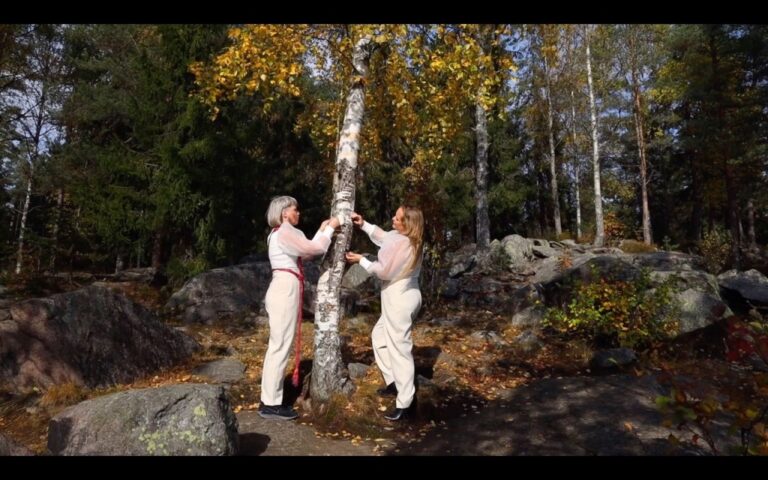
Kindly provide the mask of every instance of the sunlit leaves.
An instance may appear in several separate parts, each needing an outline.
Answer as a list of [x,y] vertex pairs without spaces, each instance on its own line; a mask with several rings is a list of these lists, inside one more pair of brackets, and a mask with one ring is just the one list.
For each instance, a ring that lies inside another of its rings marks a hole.
[[278,95],[299,96],[301,92],[298,83],[299,76],[304,70],[305,66],[300,60],[306,49],[303,39],[308,33],[308,27],[303,25],[274,25],[264,24],[231,29],[229,35],[233,44],[213,60],[213,65],[205,65],[199,62],[192,64],[190,69],[196,76],[202,100],[213,107],[214,113],[218,111],[215,104],[222,100],[230,100],[243,93],[259,93],[265,97],[265,110],[269,109],[271,103]]
[[[512,60],[503,47],[504,36],[508,34],[509,26],[469,25],[393,25],[252,25],[231,29],[232,45],[207,65],[199,63],[191,67],[200,88],[199,95],[216,115],[219,102],[233,99],[242,94],[257,94],[262,97],[265,113],[278,96],[302,96],[307,107],[296,128],[308,130],[323,152],[333,156],[343,111],[343,101],[354,76],[351,61],[352,49],[357,39],[367,36],[377,45],[366,86],[366,121],[360,155],[362,162],[367,158],[381,158],[384,139],[397,139],[409,149],[411,165],[404,173],[414,183],[426,181],[435,165],[459,136],[468,134],[467,109],[479,101],[488,111],[499,101],[498,88],[515,68]],[[309,97],[300,89],[302,77],[331,86],[338,94],[328,98]]]

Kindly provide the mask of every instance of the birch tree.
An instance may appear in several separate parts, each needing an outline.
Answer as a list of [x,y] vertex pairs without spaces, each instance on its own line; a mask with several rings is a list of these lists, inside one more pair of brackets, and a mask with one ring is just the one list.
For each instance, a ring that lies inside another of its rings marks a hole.
[[557,26],[551,25],[539,25],[540,43],[539,48],[543,68],[545,96],[547,107],[547,128],[549,152],[550,193],[553,205],[553,219],[556,236],[562,234],[557,175],[557,162],[555,150],[553,101],[552,82],[553,72],[557,58],[557,39],[558,33]]
[[592,143],[592,161],[594,192],[595,224],[595,233],[594,246],[603,246],[605,241],[605,233],[601,190],[600,167],[599,138],[598,130],[597,115],[593,83],[593,77],[591,65],[590,38],[590,26],[584,26],[584,38],[586,57],[586,63],[590,112],[590,119]]
[[[461,30],[439,26],[378,25],[313,26],[299,25],[256,25],[231,29],[232,45],[209,65],[196,64],[191,67],[200,85],[200,96],[216,114],[218,102],[230,100],[242,94],[255,94],[263,97],[265,113],[269,111],[271,103],[280,96],[301,96],[300,79],[323,78],[347,90],[344,102],[308,101],[306,114],[296,127],[307,129],[322,151],[327,151],[335,156],[334,187],[331,214],[343,216],[347,220],[322,264],[315,320],[314,358],[311,387],[312,398],[325,403],[333,393],[348,391],[352,385],[343,375],[338,329],[340,284],[344,266],[344,253],[349,244],[352,227],[348,215],[355,206],[354,178],[359,158],[379,156],[383,137],[401,139],[412,153],[410,163],[403,173],[415,187],[427,179],[449,140],[460,133],[463,119],[461,114],[468,89],[477,92],[483,83],[492,84],[496,78],[483,78],[477,64],[477,42],[460,42]],[[395,108],[385,132],[370,117],[376,118],[384,105]],[[367,58],[381,52],[386,53],[386,62],[376,61],[377,67],[369,72]],[[336,129],[341,110],[345,112],[340,132]],[[366,89],[379,89],[366,101]]]
[[16,138],[13,142],[17,155],[17,170],[23,183],[24,199],[21,205],[21,215],[18,231],[15,273],[20,274],[23,268],[26,230],[35,180],[36,171],[47,155],[49,146],[59,137],[59,129],[55,122],[54,117],[61,104],[62,87],[60,82],[65,68],[62,59],[62,26],[36,25],[24,38],[27,60],[22,70],[21,87],[17,90],[11,90],[9,104],[13,105],[17,113],[12,119],[12,127],[16,134]]

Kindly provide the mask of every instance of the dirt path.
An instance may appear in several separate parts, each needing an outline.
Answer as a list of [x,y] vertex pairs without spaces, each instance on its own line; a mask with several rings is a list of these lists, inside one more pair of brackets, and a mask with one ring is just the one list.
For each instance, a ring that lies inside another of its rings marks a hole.
[[[680,431],[662,426],[663,418],[655,404],[655,398],[665,391],[652,376],[613,375],[604,377],[580,377],[540,380],[519,389],[505,402],[493,402],[475,412],[451,419],[417,439],[405,439],[377,447],[373,441],[354,445],[348,440],[336,440],[318,436],[311,426],[298,423],[262,419],[255,410],[238,413],[242,455],[298,456],[445,455],[495,456],[544,455],[608,456],[617,455],[643,456],[648,455],[710,455],[706,448],[673,445],[667,438],[671,433],[685,438]],[[717,425],[719,443],[725,445],[727,424]]]
[[[667,393],[652,376],[613,375],[602,377],[578,377],[540,380],[519,389],[505,402],[495,401],[474,413],[447,421],[441,428],[434,429],[417,443],[400,445],[396,455],[479,455],[500,456],[541,455],[611,456],[680,455],[712,455],[705,445],[693,447],[686,432],[662,426],[664,419],[655,403],[656,396]],[[712,426],[717,441],[723,448],[722,453],[727,453],[726,446],[734,439],[727,433],[728,423],[719,419]],[[684,444],[676,446],[667,439],[671,433],[684,440]]]
[[256,411],[245,411],[237,414],[240,437],[240,455],[285,456],[369,456],[378,455],[374,451],[375,444],[364,441],[357,445],[352,444],[349,440],[336,440],[316,436],[315,431],[311,426],[303,425],[297,421],[290,421],[270,420],[261,418]]

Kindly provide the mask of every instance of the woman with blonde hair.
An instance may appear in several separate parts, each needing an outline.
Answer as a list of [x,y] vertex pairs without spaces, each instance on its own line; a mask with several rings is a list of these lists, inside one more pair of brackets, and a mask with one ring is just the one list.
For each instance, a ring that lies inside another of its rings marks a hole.
[[296,228],[300,215],[296,199],[289,196],[279,196],[272,199],[266,215],[269,226],[273,228],[267,240],[269,258],[273,275],[266,295],[265,304],[269,319],[269,341],[264,361],[261,385],[261,403],[258,414],[265,418],[289,420],[299,417],[293,407],[282,405],[283,397],[283,378],[293,340],[296,335],[296,356],[293,377],[294,386],[298,386],[299,362],[304,278],[302,260],[325,253],[329,247],[334,230],[340,225],[340,220],[333,217],[324,221],[312,240],[307,239],[304,233]]
[[415,396],[415,367],[412,352],[412,324],[421,306],[422,298],[418,282],[422,264],[424,221],[422,211],[416,207],[404,205],[399,207],[392,219],[394,230],[385,232],[380,228],[367,222],[357,212],[350,215],[353,223],[367,233],[372,242],[380,247],[377,261],[371,262],[358,253],[348,252],[345,257],[349,263],[359,263],[366,270],[382,280],[381,299],[382,314],[372,331],[372,342],[375,359],[387,386],[377,391],[381,396],[396,395],[395,409],[385,414],[385,418],[392,421],[398,421],[405,418]]

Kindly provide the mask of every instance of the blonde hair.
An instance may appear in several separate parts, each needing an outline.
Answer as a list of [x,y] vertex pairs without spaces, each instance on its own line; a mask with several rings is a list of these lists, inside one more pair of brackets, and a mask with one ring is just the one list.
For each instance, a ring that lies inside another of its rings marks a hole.
[[401,205],[404,214],[403,219],[404,234],[409,238],[413,252],[413,256],[410,262],[404,271],[410,273],[414,270],[420,259],[423,249],[424,223],[424,219],[423,214],[420,208],[408,205]]
[[269,226],[274,228],[282,224],[282,214],[285,209],[294,206],[298,206],[298,202],[294,197],[288,196],[276,196],[278,197],[273,197],[267,211],[266,216]]

